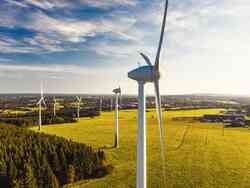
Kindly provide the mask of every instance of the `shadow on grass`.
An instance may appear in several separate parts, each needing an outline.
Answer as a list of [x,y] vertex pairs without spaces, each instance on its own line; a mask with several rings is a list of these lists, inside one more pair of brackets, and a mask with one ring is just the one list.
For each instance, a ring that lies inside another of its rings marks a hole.
[[185,126],[185,129],[182,135],[182,137],[180,143],[176,146],[170,150],[168,151],[176,151],[180,149],[181,149],[181,148],[184,144],[188,133],[191,127],[192,126]]
[[105,146],[98,148],[104,150],[110,150],[108,149],[112,150],[110,149],[116,149],[118,148],[113,145],[112,146],[110,145],[105,145]]

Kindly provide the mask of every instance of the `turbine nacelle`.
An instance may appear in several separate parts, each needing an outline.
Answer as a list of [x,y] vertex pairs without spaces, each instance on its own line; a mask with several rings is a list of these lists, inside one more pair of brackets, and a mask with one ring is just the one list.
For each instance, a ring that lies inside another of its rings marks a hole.
[[121,88],[120,87],[115,89],[114,88],[113,93],[118,94],[118,93],[121,94]]
[[155,81],[160,79],[160,72],[156,70],[154,66],[144,66],[140,67],[131,71],[128,73],[128,77],[139,82],[155,82]]
[[80,102],[81,104],[82,97],[76,96],[76,98],[79,104]]

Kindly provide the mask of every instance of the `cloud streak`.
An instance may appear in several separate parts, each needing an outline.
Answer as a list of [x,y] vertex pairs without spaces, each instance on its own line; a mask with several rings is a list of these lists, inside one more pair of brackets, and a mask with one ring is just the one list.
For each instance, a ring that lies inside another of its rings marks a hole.
[[69,0],[25,0],[21,1],[15,0],[3,0],[6,2],[10,4],[11,5],[25,8],[31,6],[46,10],[56,9],[65,8],[77,8],[77,6],[87,6],[94,7],[102,9],[106,9],[111,7],[122,6],[136,6],[138,2],[137,0],[104,0],[106,1],[100,0],[77,0],[73,1]]

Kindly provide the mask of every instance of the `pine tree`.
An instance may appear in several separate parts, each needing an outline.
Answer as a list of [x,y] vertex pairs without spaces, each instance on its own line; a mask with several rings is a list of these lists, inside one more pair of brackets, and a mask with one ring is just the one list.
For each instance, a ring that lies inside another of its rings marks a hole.
[[67,184],[71,184],[74,183],[75,179],[75,169],[73,165],[69,165],[67,172]]
[[53,171],[54,171],[56,175],[59,175],[61,170],[61,167],[60,162],[58,158],[58,156],[56,152],[53,152],[51,155],[51,160],[52,158],[51,163],[51,167]]
[[59,188],[59,184],[58,180],[48,163],[44,163],[46,164],[43,164],[43,171],[42,175],[43,181],[43,186],[41,187],[48,188]]
[[59,175],[58,179],[59,179],[61,183],[65,184],[66,182],[66,178],[67,166],[67,162],[64,151],[61,147],[60,149],[59,151],[59,155],[58,155],[60,159],[61,169],[60,175]]
[[12,184],[15,179],[16,181],[17,175],[17,169],[14,162],[13,161],[11,157],[9,164],[8,163],[7,174],[9,179],[9,183]]
[[2,159],[0,159],[0,175],[6,175],[7,170],[7,166],[4,160]]
[[20,181],[18,180],[13,180],[10,186],[12,188],[21,188],[22,186]]
[[33,173],[33,171],[30,165],[26,163],[24,165],[24,173],[22,179],[23,179],[23,183],[22,183],[25,188],[35,188],[37,187],[37,183]]
[[50,178],[51,186],[51,188],[59,188],[60,187],[59,184],[58,180],[54,173],[53,173]]

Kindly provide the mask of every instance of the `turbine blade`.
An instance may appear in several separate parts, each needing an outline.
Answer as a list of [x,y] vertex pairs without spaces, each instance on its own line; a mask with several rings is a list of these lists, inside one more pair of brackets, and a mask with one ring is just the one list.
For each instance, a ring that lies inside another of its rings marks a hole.
[[77,102],[81,102],[81,97],[77,96],[76,95],[76,99],[79,101]]
[[168,0],[166,0],[164,13],[162,25],[161,29],[161,33],[160,37],[159,44],[156,57],[155,62],[155,66],[158,71],[159,69],[159,63],[161,50],[164,36],[166,21],[168,6]]
[[38,105],[42,102],[42,98],[37,102],[37,106]]
[[154,83],[155,89],[155,96],[156,108],[158,119],[158,123],[160,135],[160,140],[161,152],[162,168],[164,187],[165,185],[166,177],[165,172],[166,174],[165,167],[165,152],[164,135],[163,119],[162,117],[161,100],[159,88],[159,82],[157,79]]
[[44,98],[41,99],[45,107],[47,107],[46,103],[45,102]]
[[145,54],[141,53],[140,54],[148,65],[151,66],[153,66],[149,58],[149,56],[148,58]]

